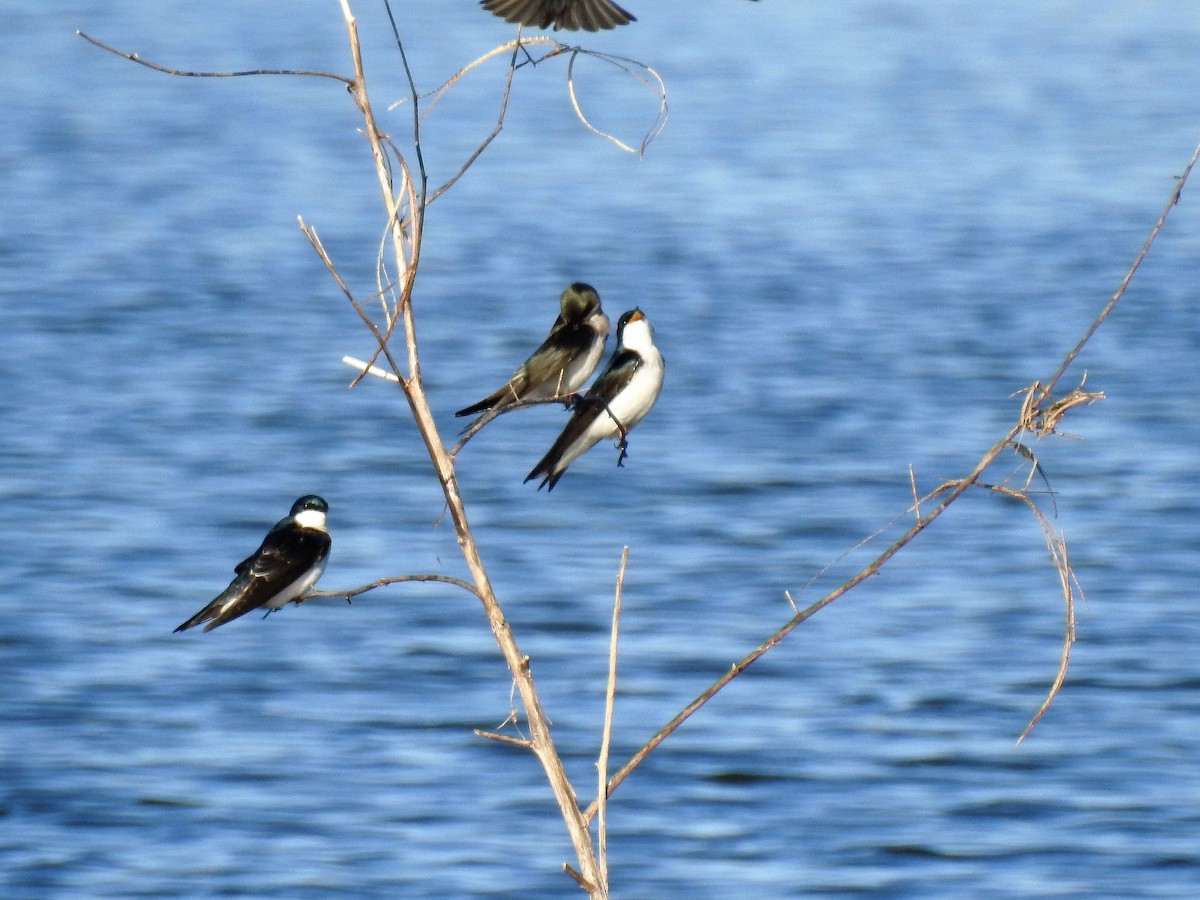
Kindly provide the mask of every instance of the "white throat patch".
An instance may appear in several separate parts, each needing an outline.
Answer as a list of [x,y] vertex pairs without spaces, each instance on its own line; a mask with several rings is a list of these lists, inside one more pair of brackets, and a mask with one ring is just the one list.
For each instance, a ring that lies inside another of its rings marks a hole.
[[326,531],[326,515],[323,511],[308,509],[310,510],[303,510],[293,518],[296,523],[299,527]]

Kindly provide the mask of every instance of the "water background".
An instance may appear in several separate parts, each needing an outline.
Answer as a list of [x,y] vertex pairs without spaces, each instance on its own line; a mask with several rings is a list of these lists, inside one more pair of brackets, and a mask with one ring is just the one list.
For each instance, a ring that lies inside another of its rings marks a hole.
[[[559,863],[573,857],[534,759],[472,734],[507,717],[511,684],[476,600],[451,586],[413,585],[241,619],[210,634],[170,632],[215,594],[299,493],[328,498],[335,549],[321,586],[340,589],[407,572],[465,573],[429,467],[397,390],[375,381],[348,392],[342,354],[368,354],[372,342],[297,229],[297,214],[316,227],[355,293],[369,295],[382,214],[357,111],[336,81],[297,78],[175,79],[93,49],[73,29],[181,69],[350,68],[336,3],[198,5],[118,1],[0,8],[0,111],[0,540],[0,894],[13,897],[575,897]],[[468,176],[431,208],[416,299],[424,378],[444,435],[459,427],[451,413],[497,386],[545,333],[567,281],[594,283],[612,319],[637,304],[649,315],[667,362],[666,388],[618,471],[611,446],[591,450],[549,495],[521,482],[564,418],[546,407],[496,421],[464,451],[457,471],[485,561],[538,685],[578,794],[593,796],[612,588],[621,547],[629,544],[613,759],[618,764],[697,693],[791,614],[784,592],[811,603],[884,546],[842,554],[906,513],[910,467],[922,491],[965,473],[1015,419],[1021,387],[1050,375],[1116,287],[1200,137],[1200,10],[1190,3],[1037,2],[628,2],[641,21],[585,45],[653,64],[670,88],[670,122],[641,161],[586,131],[569,111],[562,60],[519,72],[505,130]],[[1055,674],[1064,617],[1038,524],[1020,505],[981,493],[968,496],[875,577],[803,626],[686,724],[612,796],[609,849],[615,898],[1185,897],[1200,894],[1199,478],[1200,218],[1190,186],[1125,298],[1067,376],[1107,395],[1035,447],[1056,496],[1040,498],[1066,539],[1085,595],[1067,687],[1029,740],[1013,745]],[[512,32],[466,0],[396,3],[419,84],[428,90]],[[450,176],[495,120],[503,68],[495,63],[463,81],[428,117],[424,149],[434,184]],[[597,121],[636,141],[654,103],[606,67],[580,62],[578,87]],[[356,2],[376,107],[404,95],[398,59],[379,7]],[[409,118],[403,107],[380,122],[402,143]],[[988,474],[998,481],[1022,465],[1016,454]]]

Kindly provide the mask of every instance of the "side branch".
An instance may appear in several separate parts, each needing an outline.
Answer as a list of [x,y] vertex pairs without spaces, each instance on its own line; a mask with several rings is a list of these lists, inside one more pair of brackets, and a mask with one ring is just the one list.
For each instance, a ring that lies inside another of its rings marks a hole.
[[198,71],[175,69],[143,59],[136,53],[123,51],[109,45],[77,29],[76,34],[95,46],[120,57],[159,72],[174,76],[193,77],[238,77],[260,75],[288,75],[321,77],[336,80],[348,85],[353,85],[353,79],[334,73],[316,70],[290,69],[262,69],[238,71]]
[[[731,681],[779,642],[803,622],[874,574],[891,558],[942,514],[948,506],[977,481],[988,466],[1009,444],[1020,430],[1015,425],[1006,436],[987,451],[967,477],[941,486],[929,494],[926,499],[948,489],[948,493],[932,511],[920,518],[898,539],[858,573],[822,598],[796,614],[752,651],[736,663],[665,725],[609,779],[607,793],[611,793],[647,755]],[[589,822],[598,810],[598,797],[583,812],[584,818]]]
[[[1044,384],[1036,383],[1028,389],[1017,423],[983,455],[971,473],[965,478],[944,483],[923,498],[915,498],[913,508],[918,515],[915,524],[872,562],[832,592],[796,614],[745,657],[734,665],[657,732],[608,782],[609,793],[661,742],[726,685],[801,623],[870,576],[941,514],[947,507],[972,486],[996,489],[993,485],[978,485],[981,474],[1007,447],[1022,448],[1016,437],[1027,431],[1043,436],[1052,433],[1064,413],[1073,406],[1090,403],[1102,398],[1103,394],[1083,392],[1083,383],[1063,399],[1053,398],[1051,391],[1124,294],[1133,276],[1160,232],[1171,210],[1180,200],[1183,188],[1200,155],[1199,144],[1176,182],[1167,203],[1114,294],[1092,323],[1081,339],[1068,353],[1052,377]],[[1054,682],[1045,700],[1018,739],[1023,739],[1044,713],[1064,681],[1071,643],[1074,639],[1074,610],[1071,591],[1073,577],[1061,539],[1051,530],[1045,535],[1067,599],[1064,647]],[[920,516],[920,503],[945,493],[944,499],[928,514]],[[594,800],[583,812],[589,822],[597,811],[598,803]],[[1046,530],[1047,525],[1041,513],[1026,498]]]
[[293,602],[299,604],[307,600],[333,598],[345,599],[348,603],[352,598],[387,585],[412,582],[434,582],[448,584],[458,587],[478,597],[479,593],[474,585],[464,580],[455,577],[438,574],[414,574],[401,576],[385,577],[365,585],[345,591],[318,590],[307,593]]
[[1149,234],[1112,297],[1074,348],[1069,351],[1052,377],[1046,382],[1045,391],[1049,393],[1113,309],[1124,294],[1134,274],[1140,266],[1164,224],[1171,210],[1180,201],[1183,188],[1200,156],[1200,144],[1198,144],[1183,171],[1177,179],[1170,196]]

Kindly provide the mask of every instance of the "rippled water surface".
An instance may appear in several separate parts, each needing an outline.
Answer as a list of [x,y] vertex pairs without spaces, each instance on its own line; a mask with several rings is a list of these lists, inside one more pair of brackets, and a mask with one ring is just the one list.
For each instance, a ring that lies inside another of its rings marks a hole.
[[[475,737],[507,717],[511,684],[476,600],[444,584],[405,585],[177,636],[171,630],[207,601],[299,493],[328,498],[335,549],[321,586],[338,589],[405,572],[466,573],[400,393],[376,380],[349,391],[341,355],[370,353],[370,338],[298,231],[297,214],[317,228],[356,295],[370,295],[382,216],[360,121],[341,84],[321,78],[171,79],[89,47],[74,28],[176,68],[349,70],[338,5],[114,3],[1,10],[4,131],[0,132],[0,465],[5,593],[0,622],[0,893],[13,897],[550,897],[578,895],[559,865],[573,858],[537,764],[520,750]],[[562,412],[541,407],[493,422],[460,456],[458,474],[485,561],[540,689],[580,798],[594,794],[612,587],[622,546],[629,545],[613,760],[624,762],[664,721],[791,615],[851,574],[903,528],[912,492],[964,474],[1015,418],[1021,387],[1049,377],[1118,284],[1200,138],[1200,12],[1190,4],[890,2],[629,2],[640,22],[585,44],[652,64],[670,88],[670,122],[640,161],[586,130],[570,112],[563,59],[519,71],[505,129],[472,171],[430,209],[416,301],[425,381],[444,435],[458,429],[452,411],[493,389],[545,333],[565,282],[594,283],[612,317],[637,304],[650,316],[668,365],[661,401],[634,433],[625,469],[604,444],[578,461],[551,495],[520,482],[561,426]],[[1027,742],[1013,744],[1053,680],[1063,633],[1063,604],[1038,523],[1017,501],[970,494],[869,581],[803,625],[687,723],[613,794],[609,848],[614,897],[1184,897],[1200,895],[1200,628],[1197,619],[1200,220],[1189,187],[1122,302],[1067,375],[1108,398],[1067,415],[1064,438],[1039,442],[1038,502],[1065,536],[1084,596],[1067,686]],[[469,0],[395,3],[419,85],[426,91],[512,33]],[[496,62],[467,78],[428,114],[423,150],[435,184],[452,174],[496,119],[504,68]],[[381,126],[403,146],[409,121],[398,57],[379,7],[356,2]],[[636,85],[592,60],[578,62],[577,89],[595,121],[635,141],[656,110]],[[985,476],[1023,483],[1027,464],[1013,453]]]

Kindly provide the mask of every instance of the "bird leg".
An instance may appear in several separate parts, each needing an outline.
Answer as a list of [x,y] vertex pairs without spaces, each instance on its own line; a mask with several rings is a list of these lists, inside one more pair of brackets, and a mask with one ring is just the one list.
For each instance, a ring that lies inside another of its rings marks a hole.
[[605,410],[617,428],[619,436],[619,441],[616,447],[620,450],[617,465],[619,467],[623,467],[624,460],[628,457],[627,448],[628,448],[627,437],[628,431],[612,411],[607,402],[600,401],[604,403]]

